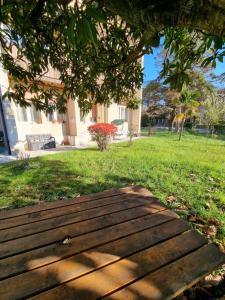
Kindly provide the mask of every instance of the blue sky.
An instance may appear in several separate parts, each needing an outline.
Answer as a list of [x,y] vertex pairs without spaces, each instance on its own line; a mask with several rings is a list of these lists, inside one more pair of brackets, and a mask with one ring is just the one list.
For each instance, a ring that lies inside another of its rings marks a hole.
[[[149,80],[153,80],[156,79],[159,74],[161,68],[160,67],[157,63],[156,65],[157,60],[157,56],[161,51],[161,49],[159,48],[154,48],[153,54],[145,55],[144,58],[144,80],[143,84],[145,85]],[[221,63],[222,62],[217,62],[217,66],[214,70],[213,72],[217,75],[221,74],[221,73],[225,72],[225,62]]]

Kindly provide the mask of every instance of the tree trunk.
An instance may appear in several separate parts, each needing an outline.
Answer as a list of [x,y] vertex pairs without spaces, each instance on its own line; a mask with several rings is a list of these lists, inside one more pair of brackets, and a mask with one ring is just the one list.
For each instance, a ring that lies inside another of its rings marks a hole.
[[129,146],[131,146],[133,142],[133,138],[134,134],[132,129],[129,133]]
[[173,123],[176,113],[176,108],[173,108],[173,109],[170,116],[169,123],[169,131],[172,131],[173,127]]
[[214,125],[211,125],[211,130],[210,128],[211,136],[213,135],[215,130]]
[[179,137],[179,142],[181,140],[184,127],[185,119],[180,123]]

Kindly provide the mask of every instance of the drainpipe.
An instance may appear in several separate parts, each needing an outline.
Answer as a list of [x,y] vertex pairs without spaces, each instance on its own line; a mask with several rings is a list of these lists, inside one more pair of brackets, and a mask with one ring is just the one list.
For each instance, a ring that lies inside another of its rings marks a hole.
[[5,119],[3,106],[2,97],[1,86],[0,89],[0,117],[2,121],[3,128],[3,132],[5,144],[7,149],[8,155],[11,155],[12,154],[11,151],[8,135],[6,123]]

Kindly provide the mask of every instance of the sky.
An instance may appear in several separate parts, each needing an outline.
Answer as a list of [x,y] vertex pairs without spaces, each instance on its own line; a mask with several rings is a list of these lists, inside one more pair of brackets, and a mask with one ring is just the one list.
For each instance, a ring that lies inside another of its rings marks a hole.
[[[158,54],[161,52],[160,48],[154,48],[153,53],[154,54],[145,55],[144,58],[144,80],[143,85],[144,85],[149,82],[148,81],[156,79],[158,77],[160,70],[161,69],[159,64],[156,63]],[[222,63],[217,61],[217,65],[213,72],[217,75],[221,74],[221,73],[225,72],[225,62]]]

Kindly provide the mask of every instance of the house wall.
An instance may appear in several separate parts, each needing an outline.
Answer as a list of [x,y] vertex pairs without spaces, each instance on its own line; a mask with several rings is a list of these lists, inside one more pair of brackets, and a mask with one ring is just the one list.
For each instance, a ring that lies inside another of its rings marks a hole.
[[[120,107],[126,109],[126,105],[119,105],[115,103],[112,103],[107,110],[108,118],[108,123],[111,123],[112,121],[120,119],[119,110]],[[127,134],[129,130],[129,110],[127,110],[128,120],[126,121],[121,125],[117,126],[118,128],[118,133],[122,135],[127,135]]]
[[141,113],[141,104],[138,109],[134,110],[130,110],[129,119],[129,126],[130,130],[132,130],[136,135],[140,135],[140,131],[141,127],[140,129]]
[[[141,115],[142,105],[140,102],[138,109],[134,110],[130,110],[130,127],[135,134],[140,135],[141,131]],[[136,91],[136,94],[139,99],[142,99],[142,89]],[[143,57],[141,61],[143,67]]]
[[[81,118],[77,101],[69,99],[68,102],[68,108],[65,119],[66,123],[53,122],[49,122],[46,116],[43,112],[41,113],[42,123],[40,124],[33,122],[21,122],[18,120],[17,111],[15,104],[5,100],[3,104],[4,106],[4,111],[10,143],[12,150],[19,148],[26,148],[26,134],[42,134],[49,133],[56,138],[57,143],[60,144],[64,141],[66,141],[73,145],[87,144],[90,140],[87,128],[96,121],[98,123],[103,122],[107,122],[111,123],[114,119],[119,119],[119,106],[114,103],[107,107],[97,104],[94,113],[96,117],[95,121],[93,118],[93,111],[86,115],[85,117]],[[139,135],[140,131],[141,106],[136,110],[128,110],[128,121],[123,124],[119,129],[120,130],[126,132],[131,129]],[[49,70],[42,79],[45,84],[51,85],[60,88],[59,73],[50,66],[49,65]],[[12,83],[9,79],[7,72],[0,66],[0,81],[2,93],[4,93]],[[136,92],[141,99],[141,90]],[[16,56],[16,50],[14,46],[13,51],[13,55]],[[26,66],[26,62],[21,62],[24,68]],[[143,66],[143,58],[140,61]]]
[[96,105],[97,109],[97,117],[96,122],[99,123],[103,123],[108,122],[107,117],[107,109],[104,105],[98,104]]
[[[48,120],[44,112],[41,112],[41,116],[42,122],[40,123],[33,122],[30,120],[23,122],[19,121],[18,116],[17,108],[15,104],[8,101],[4,101],[4,109],[8,132],[11,147],[12,151],[19,149],[20,150],[27,149],[26,135],[33,134],[50,134],[55,138],[57,143],[61,145],[64,141],[72,145],[86,145],[90,142],[91,138],[88,132],[88,127],[96,122],[98,123],[105,122],[111,123],[114,120],[119,119],[119,107],[126,107],[126,105],[118,105],[114,103],[108,107],[98,104],[88,114],[83,117],[81,116],[79,107],[76,100],[68,99],[67,112],[65,118],[65,123],[56,121],[54,122]],[[140,133],[140,126],[141,106],[136,110],[128,110],[128,121],[119,126],[119,132],[125,135],[131,129],[136,133]],[[8,89],[9,84],[13,89],[13,84],[12,80],[9,80],[7,73],[3,70],[1,70],[1,86],[4,91]],[[50,79],[52,76],[56,76],[54,72],[52,72],[45,78],[45,82],[53,85],[57,87],[60,86],[58,82],[54,82],[54,78]],[[31,96],[28,92],[27,99]]]
[[[90,111],[89,113],[84,116],[83,115],[80,119],[80,121],[77,125],[79,129],[79,136],[78,134],[79,144],[82,146],[88,145],[91,140],[91,136],[90,136],[88,131],[88,127],[96,123],[93,119],[93,111]],[[81,116],[79,107],[76,109],[78,109],[80,116]]]
[[80,111],[80,109],[76,100],[69,100],[68,103],[68,122],[69,128],[68,135],[68,139],[71,145],[75,145],[77,146],[79,145],[84,146],[88,144],[90,142],[91,138],[88,131],[88,127],[94,124],[98,121],[98,115],[101,119],[103,116],[101,110],[98,106],[94,106],[92,110],[87,114],[83,116],[82,115]]
[[[7,99],[5,96],[6,91],[7,92],[9,85],[8,75],[6,71],[3,68],[2,64],[0,64],[0,83],[1,93],[3,97],[4,95],[3,108],[4,114],[7,130],[10,146],[11,150],[12,149],[16,146],[18,138],[18,134],[16,124],[14,113],[12,109],[11,104]],[[0,122],[2,125],[2,119]],[[1,52],[1,47],[0,50]]]
[[[137,110],[128,109],[127,113],[128,115],[128,119],[123,125],[117,126],[119,127],[119,131],[126,133],[127,133],[132,130],[135,134],[139,135],[140,134],[140,130],[141,110],[141,102]],[[127,108],[126,107],[126,105],[124,104],[119,105],[114,103],[110,105],[110,106],[108,109],[108,122],[110,123],[114,120],[119,119],[119,107]],[[141,97],[141,95],[139,92],[138,96]]]
[[[31,121],[23,122],[18,120],[16,105],[12,102],[8,107],[9,112],[7,115],[9,131],[9,137],[11,144],[12,150],[22,150],[27,149],[26,135],[33,134],[44,134],[48,133],[55,137],[57,143],[60,144],[67,142],[71,145],[81,145],[85,146],[90,142],[91,138],[88,132],[88,127],[96,122],[93,121],[93,112],[90,112],[81,119],[79,107],[76,100],[68,100],[68,109],[65,120],[65,123],[48,121],[47,117],[44,112],[41,112],[41,116],[42,122],[39,124]],[[119,119],[119,107],[117,104],[113,104],[108,108],[98,104],[96,111],[96,120],[98,123],[103,122],[107,122],[111,123],[114,119]],[[139,110],[131,111],[133,110],[128,110],[128,122],[124,122],[124,124],[119,126],[119,133],[122,135],[126,135],[130,129],[130,126],[137,134],[140,127],[140,117]],[[9,122],[9,116],[14,120]],[[125,107],[126,105],[120,107]]]
[[[31,120],[30,115],[29,108],[27,109],[28,121],[23,121],[19,120],[18,115],[18,110],[15,103],[13,101],[10,105],[11,114],[13,115],[14,119],[14,126],[17,132],[17,137],[13,138],[9,130],[9,137],[11,144],[12,150],[27,150],[27,146],[26,135],[33,134],[51,134],[55,139],[57,144],[61,144],[68,140],[68,118],[66,113],[65,117],[65,121],[62,122],[57,119],[56,111],[54,114],[54,121],[49,121],[45,113],[40,111],[41,117],[41,122],[36,122]],[[26,94],[27,99],[31,98],[31,93]],[[13,87],[13,82],[10,80],[9,84],[12,89]],[[10,130],[12,129],[12,125],[10,125]]]
[[17,128],[17,136],[18,134],[17,142],[14,148],[22,150],[24,149],[27,150],[27,146],[26,135],[33,134],[51,134],[55,139],[57,144],[61,144],[67,139],[66,124],[64,123],[54,122],[54,123],[47,120],[47,116],[42,112],[41,113],[41,117],[42,121],[40,124],[27,120],[29,121],[23,122],[19,121],[15,104],[12,104],[12,108],[14,112],[16,128]]

